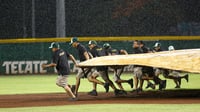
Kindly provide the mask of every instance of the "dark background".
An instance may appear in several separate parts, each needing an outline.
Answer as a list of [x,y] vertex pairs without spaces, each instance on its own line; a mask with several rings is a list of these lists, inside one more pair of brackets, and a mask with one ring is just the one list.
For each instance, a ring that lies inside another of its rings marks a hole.
[[[200,35],[200,0],[65,0],[66,26],[66,36],[141,36],[168,35]],[[32,38],[32,0],[0,0],[0,39],[17,38]],[[56,0],[35,0],[35,27],[36,37],[56,37]]]

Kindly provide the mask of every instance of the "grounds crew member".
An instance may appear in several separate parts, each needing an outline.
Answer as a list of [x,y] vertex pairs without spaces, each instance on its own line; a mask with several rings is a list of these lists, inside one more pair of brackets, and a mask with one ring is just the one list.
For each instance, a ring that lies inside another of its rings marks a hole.
[[[88,51],[87,51],[86,47],[79,42],[77,37],[75,37],[71,38],[71,40],[70,45],[75,48],[77,49],[79,58],[80,60],[80,62],[88,60],[91,58],[92,58]],[[92,71],[89,69],[82,69],[80,67],[76,76],[76,85],[72,87],[72,90],[77,97],[78,95],[78,91],[80,84],[80,79],[83,78],[87,77],[88,79],[88,76],[92,74]]]
[[[93,75],[95,76],[94,78],[98,76],[101,76],[105,82],[106,82],[104,86],[106,90],[106,92],[108,92],[108,88],[106,87],[109,87],[109,84],[114,91],[115,95],[122,95],[126,92],[117,89],[113,83],[109,78],[108,73],[108,67],[104,66],[99,66],[95,68],[98,70],[96,71],[100,74]],[[92,40],[90,42],[89,40],[88,46],[89,44],[90,51],[94,58],[96,57],[105,56],[106,56],[106,52],[105,49],[101,48],[103,47],[98,46],[96,41]]]
[[[173,70],[166,69],[160,68],[158,69],[156,69],[156,75],[159,76],[157,75],[162,74],[165,78],[172,79],[176,85],[175,88],[180,88],[181,86],[181,79],[183,79],[183,78],[188,82],[189,77],[188,74],[186,74],[183,76],[181,76],[181,71]],[[168,49],[168,51],[174,51],[175,50],[174,46],[169,46]]]
[[[134,77],[133,75],[134,79],[135,89],[136,92],[140,92],[142,91],[143,81],[146,80],[152,80],[156,83],[154,84],[159,84],[159,90],[161,90],[165,88],[166,86],[166,80],[162,80],[156,76],[154,75],[154,71],[152,67],[142,66],[138,65],[134,65]],[[136,41],[133,41],[133,54],[139,54],[143,53],[143,51],[140,46],[140,42],[138,40],[134,40]],[[138,88],[138,83],[140,83],[139,86]]]
[[[114,77],[113,77],[115,82],[121,90],[125,90],[124,89],[122,85],[122,83],[128,83],[131,87],[132,89],[133,87],[133,79],[132,78],[128,80],[123,80],[120,78],[122,73],[123,73],[124,67],[125,66],[118,68],[114,68]],[[109,55],[128,55],[127,51],[122,49],[120,50],[112,48],[110,44],[109,43],[105,43],[103,46],[103,48],[106,50],[106,54]]]
[[75,65],[76,63],[76,62],[73,56],[66,51],[62,50],[57,42],[53,42],[49,48],[52,49],[53,55],[53,60],[51,64],[43,64],[42,66],[43,70],[45,68],[52,67],[56,67],[56,69],[58,73],[58,75],[56,83],[57,85],[64,88],[67,93],[71,98],[68,100],[77,100],[76,96],[75,95],[71,90],[70,85],[68,83],[67,78],[70,73],[69,65],[68,62],[68,58],[70,58],[74,63]]

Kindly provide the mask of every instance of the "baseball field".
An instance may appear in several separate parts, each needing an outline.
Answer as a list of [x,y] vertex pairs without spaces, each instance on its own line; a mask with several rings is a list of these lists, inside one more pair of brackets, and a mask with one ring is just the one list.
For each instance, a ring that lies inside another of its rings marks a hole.
[[[68,98],[63,89],[56,86],[55,82],[57,75],[24,75],[4,76],[0,76],[0,112],[27,112],[25,111],[34,112],[56,112],[54,111],[62,112],[67,111],[74,112],[80,111],[84,112],[87,111],[103,112],[101,111],[109,112],[113,111],[122,112],[126,111],[149,112],[170,112],[174,111],[179,112],[196,112],[200,111],[200,87],[199,83],[200,75],[198,74],[190,74],[188,84],[183,78],[182,82],[181,89],[174,89],[175,85],[172,80],[167,79],[167,86],[166,90],[162,91],[153,90],[149,89],[144,89],[144,92],[138,94],[129,92],[132,90],[128,84],[124,84],[124,88],[128,91],[128,95],[124,96],[115,96],[110,87],[110,93],[105,93],[104,87],[98,86],[98,96],[91,96],[87,95],[88,91],[92,90],[92,84],[87,81],[87,79],[82,79],[81,82],[79,97],[79,100],[73,102],[67,100]],[[69,83],[74,85],[75,81],[75,75],[71,75],[69,78]],[[128,79],[132,77],[131,73],[127,73],[122,76],[123,79]],[[110,75],[111,80],[113,75]]]

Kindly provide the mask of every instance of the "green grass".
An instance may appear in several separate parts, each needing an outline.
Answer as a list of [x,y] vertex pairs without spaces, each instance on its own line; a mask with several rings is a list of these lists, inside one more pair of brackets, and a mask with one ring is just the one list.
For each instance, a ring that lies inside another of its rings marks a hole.
[[[65,91],[61,88],[56,86],[55,82],[57,75],[17,75],[13,76],[0,76],[0,94],[21,94],[40,93],[52,93],[63,92]],[[200,89],[199,81],[200,77],[199,73],[198,75],[191,74],[190,76],[189,74],[189,83],[188,83],[184,80],[182,80],[182,86],[180,86],[184,89]],[[90,83],[86,80],[88,79],[82,79],[79,91],[82,92],[87,92],[91,90],[92,88],[92,83]],[[173,81],[168,79],[167,80],[167,88],[165,89],[174,89],[175,85]],[[75,75],[71,75],[68,80],[70,84],[75,84]],[[126,74],[122,75],[122,79],[128,79],[132,77],[131,72],[130,74]],[[125,89],[128,91],[132,90],[131,89],[129,85],[127,84],[123,84]],[[105,91],[103,87],[102,86],[98,86],[98,91]],[[112,75],[110,75],[111,80],[112,79]],[[143,85],[146,86],[146,84]]]
[[[20,108],[0,108],[0,112],[68,112],[75,112],[79,111],[84,112],[91,112],[89,111],[96,112],[127,112],[131,111],[140,112],[200,112],[200,104],[102,104],[97,104],[91,105],[76,105],[54,106],[30,107]],[[20,76],[14,75],[16,76],[0,76],[0,94],[20,94],[41,93],[54,93],[61,92],[65,93],[63,89],[56,86],[55,82],[57,75],[18,75]],[[200,89],[199,81],[200,77],[200,75],[195,75],[191,74],[189,77],[190,80],[188,84],[184,79],[182,82],[182,88],[185,89]],[[83,92],[87,92],[92,89],[92,84],[87,81],[87,79],[82,79],[81,82],[80,91]],[[175,84],[174,84],[172,80],[167,80],[167,89],[174,89]],[[75,75],[71,75],[69,78],[69,83],[74,85],[75,81]],[[132,75],[130,74],[124,74],[123,76],[122,74],[122,79],[128,79],[132,77]],[[130,86],[127,84],[123,84],[127,91],[131,90]],[[103,87],[102,86],[98,86],[98,91],[105,91]],[[112,79],[112,75],[110,75],[111,80]]]
[[91,104],[89,105],[73,105],[59,106],[43,107],[39,107],[13,108],[0,108],[0,111],[3,112],[132,112],[130,111],[137,112],[200,112],[200,104],[181,104],[183,105],[177,104],[144,104],[105,104]]

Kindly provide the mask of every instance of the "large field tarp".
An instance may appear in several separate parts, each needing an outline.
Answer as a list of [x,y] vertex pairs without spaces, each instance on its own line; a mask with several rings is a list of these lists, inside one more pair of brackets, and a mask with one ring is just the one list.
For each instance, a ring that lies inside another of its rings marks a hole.
[[99,57],[95,58],[79,63],[79,67],[83,67],[100,66],[109,66],[128,65],[140,65],[156,67],[160,68],[164,68],[168,69],[177,70],[195,73],[200,73],[200,49],[187,49],[185,50],[166,51],[155,53],[137,54],[122,55],[108,56]]

